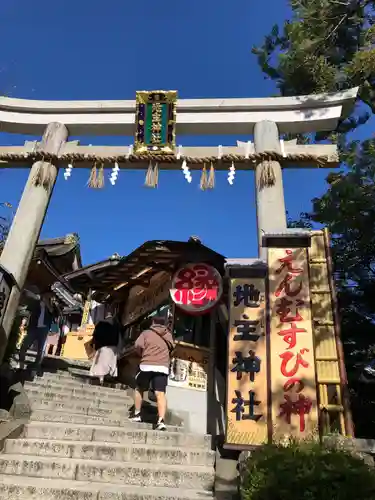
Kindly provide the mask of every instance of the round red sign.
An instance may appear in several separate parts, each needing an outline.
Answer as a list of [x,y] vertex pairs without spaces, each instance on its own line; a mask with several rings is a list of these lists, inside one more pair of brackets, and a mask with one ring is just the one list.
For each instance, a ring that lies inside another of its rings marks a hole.
[[214,267],[201,263],[196,264],[187,264],[176,272],[173,278],[170,293],[172,299],[176,305],[187,313],[192,314],[202,314],[207,312],[216,305],[220,299],[223,292],[222,279],[220,274]]

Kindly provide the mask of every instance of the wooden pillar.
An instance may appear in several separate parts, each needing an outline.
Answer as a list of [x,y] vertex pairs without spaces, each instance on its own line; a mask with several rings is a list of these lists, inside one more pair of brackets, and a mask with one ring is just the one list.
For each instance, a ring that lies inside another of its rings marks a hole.
[[[255,171],[256,199],[259,256],[265,260],[267,256],[267,249],[262,249],[262,235],[265,233],[276,233],[285,232],[287,225],[283,186],[282,173],[280,163],[276,161],[264,161],[257,164]],[[255,124],[254,131],[254,143],[256,152],[271,151],[281,153],[281,151],[278,128],[276,123],[268,121],[263,121]]]
[[216,382],[215,372],[216,338],[216,323],[218,316],[216,307],[210,314],[209,353],[207,376],[207,433],[216,436],[217,430],[217,419],[218,419],[215,394]]
[[[30,264],[41,230],[58,173],[58,167],[49,162],[37,161],[32,167],[13,222],[0,259],[0,264],[15,278],[16,284],[11,293],[0,328],[0,362],[2,361],[7,342],[18,307],[21,293],[26,279]],[[38,147],[38,151],[54,154],[58,154],[61,147],[66,141],[68,136],[68,129],[62,123],[52,123],[47,126],[41,142]]]

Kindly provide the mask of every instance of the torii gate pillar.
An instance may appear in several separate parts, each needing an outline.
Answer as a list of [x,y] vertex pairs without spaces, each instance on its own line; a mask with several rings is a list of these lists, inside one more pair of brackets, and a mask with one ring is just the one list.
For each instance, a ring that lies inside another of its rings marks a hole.
[[[14,277],[16,284],[12,289],[0,327],[0,364],[3,358],[7,343],[16,314],[22,289],[25,283],[30,264],[41,230],[58,173],[58,168],[51,163],[39,161],[33,164],[9,234],[0,258],[0,265]],[[65,125],[58,123],[51,123],[46,128],[41,142],[38,149],[47,153],[58,154],[61,147],[66,141],[68,137],[68,131]],[[35,181],[42,168],[47,181],[45,184]]]
[[[255,171],[256,200],[257,222],[259,257],[265,259],[267,254],[267,249],[262,247],[262,237],[264,233],[285,233],[287,226],[287,221],[283,186],[282,171],[280,163],[276,161],[272,161],[270,167],[273,169],[274,181],[272,185],[262,185],[261,174],[264,161],[257,165]],[[255,124],[254,129],[254,143],[256,152],[274,152],[281,153],[279,134],[277,124],[271,121],[262,121]]]

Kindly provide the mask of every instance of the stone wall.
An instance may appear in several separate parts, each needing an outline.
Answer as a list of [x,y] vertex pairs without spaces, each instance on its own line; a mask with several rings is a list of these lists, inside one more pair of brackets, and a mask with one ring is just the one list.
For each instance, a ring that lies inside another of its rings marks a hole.
[[330,436],[326,436],[323,441],[324,445],[327,446],[345,450],[351,453],[352,455],[362,459],[368,466],[374,467],[375,465],[374,459],[375,455],[375,439],[367,439],[349,438],[339,435],[334,435]]

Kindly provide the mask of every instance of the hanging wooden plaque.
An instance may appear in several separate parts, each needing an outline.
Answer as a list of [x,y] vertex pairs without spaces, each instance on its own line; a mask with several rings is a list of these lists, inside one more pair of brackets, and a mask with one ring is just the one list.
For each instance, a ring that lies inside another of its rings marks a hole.
[[177,99],[177,91],[163,91],[138,91],[136,94],[136,125],[134,154],[175,154],[175,148],[176,103]]

